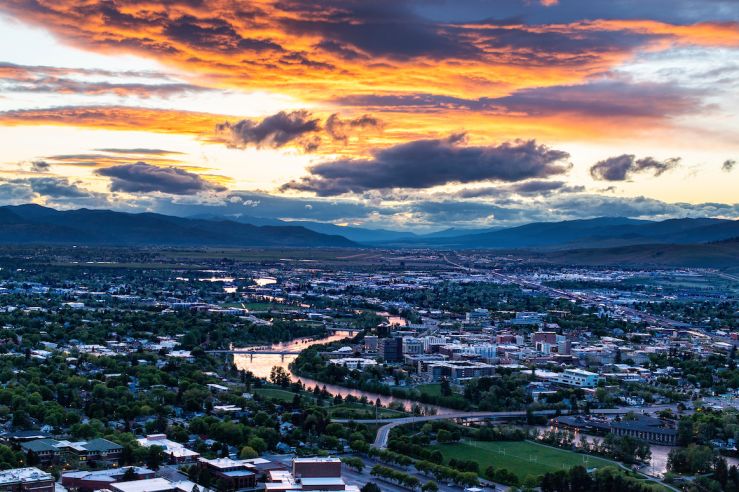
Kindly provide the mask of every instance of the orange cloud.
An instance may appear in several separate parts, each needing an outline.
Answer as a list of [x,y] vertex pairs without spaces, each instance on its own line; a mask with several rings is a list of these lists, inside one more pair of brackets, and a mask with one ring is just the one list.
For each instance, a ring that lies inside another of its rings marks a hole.
[[0,125],[34,125],[73,126],[115,130],[140,131],[149,131],[157,133],[200,135],[213,133],[216,124],[226,119],[231,119],[235,117],[196,112],[121,106],[70,106],[40,109],[16,110],[0,112]]
[[290,93],[304,100],[324,101],[350,94],[362,94],[388,91],[462,96],[472,94],[500,97],[525,88],[581,83],[584,79],[613,68],[639,49],[661,49],[674,42],[712,46],[739,46],[739,37],[736,23],[708,23],[676,25],[653,21],[629,20],[584,21],[565,24],[456,24],[434,23],[421,19],[401,4],[379,3],[373,7],[359,8],[355,2],[323,2],[317,6],[307,2],[262,0],[245,4],[224,0],[204,2],[123,0],[114,3],[100,0],[38,0],[32,4],[23,0],[8,0],[3,7],[19,19],[42,26],[76,47],[103,52],[124,52],[148,56],[193,75],[197,82],[212,86]]

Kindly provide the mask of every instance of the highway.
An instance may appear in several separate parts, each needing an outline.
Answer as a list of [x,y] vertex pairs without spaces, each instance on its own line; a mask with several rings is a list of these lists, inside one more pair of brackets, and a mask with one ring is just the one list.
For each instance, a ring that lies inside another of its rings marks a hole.
[[492,270],[483,270],[476,268],[467,267],[451,260],[446,255],[442,255],[444,261],[450,265],[465,271],[490,275],[508,283],[517,285],[524,288],[539,291],[552,297],[568,299],[574,301],[579,301],[590,305],[605,304],[610,308],[618,311],[622,314],[638,318],[650,324],[666,328],[673,328],[679,322],[663,317],[654,315],[625,306],[615,306],[607,299],[580,294],[573,293],[565,290],[548,287],[538,283],[518,278],[514,276],[501,274]]

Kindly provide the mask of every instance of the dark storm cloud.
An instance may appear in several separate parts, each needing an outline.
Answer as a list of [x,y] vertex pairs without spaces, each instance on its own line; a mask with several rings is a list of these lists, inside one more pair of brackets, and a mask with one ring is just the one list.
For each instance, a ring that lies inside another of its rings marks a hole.
[[681,158],[671,158],[661,161],[648,157],[637,159],[634,155],[628,154],[624,154],[619,156],[609,158],[598,162],[590,168],[590,173],[593,178],[598,180],[615,181],[623,181],[630,178],[635,174],[645,172],[649,172],[656,177],[678,166]]
[[4,205],[26,203],[30,202],[35,198],[35,194],[27,183],[19,183],[15,181],[4,182],[0,181],[0,201]]
[[164,29],[164,33],[173,39],[188,45],[223,52],[231,52],[244,50],[257,52],[269,50],[282,51],[282,46],[270,40],[251,39],[243,38],[229,22],[220,18],[197,18],[193,16],[186,15],[170,21]]
[[27,203],[39,200],[48,205],[57,206],[84,206],[107,207],[111,205],[106,195],[88,190],[80,187],[78,182],[73,182],[66,178],[48,176],[43,177],[14,179],[4,181],[0,180],[0,201],[4,204],[14,204]]
[[110,189],[115,192],[141,193],[158,192],[176,195],[190,195],[206,191],[225,191],[224,187],[216,185],[207,181],[200,176],[181,169],[170,167],[158,167],[142,162],[130,164],[124,164],[97,170],[96,174],[111,178]]
[[298,110],[290,112],[282,111],[276,114],[266,117],[261,120],[249,119],[244,119],[235,123],[227,122],[216,125],[216,135],[225,141],[228,146],[236,148],[245,148],[249,146],[279,148],[289,144],[297,144],[308,152],[316,150],[321,144],[321,139],[324,133],[333,141],[348,143],[349,137],[363,131],[380,131],[384,126],[383,122],[379,119],[368,114],[353,118],[344,119],[337,113],[330,115],[322,126],[320,119],[307,110]]
[[50,164],[47,162],[43,160],[38,160],[31,162],[31,171],[35,172],[40,173],[48,172],[50,168]]
[[351,192],[358,193],[367,191],[394,188],[426,188],[452,183],[465,183],[494,180],[511,182],[534,178],[542,178],[566,173],[572,167],[567,161],[568,153],[541,145],[532,140],[508,142],[495,146],[464,146],[464,135],[458,134],[443,139],[423,140],[414,141],[374,151],[371,159],[362,160],[346,159],[318,164],[309,168],[310,176],[283,185],[282,190],[310,191],[322,196],[338,195]]
[[732,159],[728,159],[722,163],[722,170],[726,172],[731,172],[734,168],[736,164],[736,161]]
[[504,97],[468,99],[434,94],[386,94],[352,95],[339,98],[337,103],[348,106],[369,107],[378,110],[446,110],[451,109],[505,113],[521,113],[540,116],[560,114],[576,114],[601,118],[608,117],[652,117],[656,118],[693,112],[701,110],[703,91],[683,88],[668,84],[644,83],[632,83],[625,81],[595,81],[584,84],[525,89]]
[[350,60],[367,59],[368,57],[356,50],[337,42],[329,40],[324,40],[315,45],[316,48],[329,53],[337,55],[346,60]]
[[42,178],[32,178],[25,180],[30,186],[32,191],[42,196],[54,198],[77,198],[90,197],[92,193],[87,190],[81,188],[75,183],[71,182],[65,178],[47,177]]
[[399,59],[426,57],[437,59],[456,58],[477,58],[483,53],[471,43],[454,34],[452,28],[425,19],[415,13],[409,3],[386,0],[367,2],[356,0],[334,0],[318,4],[309,2],[288,0],[281,3],[280,7],[301,17],[284,17],[281,22],[288,32],[310,35],[319,35],[332,44],[324,45],[335,48],[341,46],[343,54],[348,48],[356,59],[357,51],[373,56],[383,56]]
[[509,189],[521,195],[532,196],[547,196],[553,193],[579,193],[585,191],[585,187],[577,185],[573,186],[569,185],[562,181],[552,181],[534,180],[509,186]]
[[490,106],[513,112],[523,112],[530,115],[544,115],[564,113],[575,113],[598,117],[661,117],[694,111],[700,107],[703,91],[682,88],[667,84],[647,83],[631,83],[624,81],[598,81],[579,85],[525,89],[508,96],[490,100]]
[[622,29],[612,30],[606,29],[574,32],[566,30],[555,30],[547,31],[533,30],[525,25],[518,27],[512,26],[482,25],[473,31],[479,36],[478,45],[484,46],[486,53],[497,53],[511,63],[550,63],[554,64],[591,61],[600,54],[628,51],[658,37],[652,34],[642,34]]
[[[228,145],[238,148],[244,148],[251,145],[258,147],[269,147],[278,148],[294,141],[301,140],[321,129],[319,119],[314,117],[311,113],[305,110],[289,112],[282,111],[259,121],[247,119],[241,120],[235,123],[225,122],[216,126],[217,134],[226,138]],[[315,139],[310,139],[302,145],[309,151],[315,144]]]
[[356,118],[350,119],[342,119],[338,114],[334,113],[326,121],[325,126],[325,130],[333,140],[341,141],[345,143],[348,141],[350,135],[358,130],[374,130],[381,129],[384,125],[379,119],[373,116],[366,114]]
[[423,14],[435,18],[461,22],[476,18],[489,18],[488,22],[509,22],[508,19],[517,19],[517,23],[523,19],[532,23],[550,23],[569,22],[585,19],[650,19],[668,22],[692,23],[710,19],[729,21],[739,21],[735,0],[650,0],[646,3],[642,0],[619,0],[603,1],[581,0],[563,0],[550,7],[543,1],[499,0],[492,2],[482,0],[460,1],[451,2],[426,2],[418,4],[418,8]]
[[585,187],[578,185],[569,185],[563,181],[532,180],[516,184],[490,187],[467,188],[453,192],[453,197],[465,199],[474,198],[488,198],[499,199],[508,197],[514,194],[530,197],[546,197],[554,194],[577,193],[581,193],[585,191]]

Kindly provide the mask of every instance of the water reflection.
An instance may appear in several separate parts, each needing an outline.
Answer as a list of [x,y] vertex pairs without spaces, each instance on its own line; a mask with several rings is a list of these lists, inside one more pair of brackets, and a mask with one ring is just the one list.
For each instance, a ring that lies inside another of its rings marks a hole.
[[[251,371],[255,376],[262,378],[269,378],[272,367],[277,366],[282,367],[289,371],[289,365],[298,355],[291,355],[256,354],[252,355],[236,354],[233,361],[239,370]],[[326,387],[327,391],[333,395],[340,395],[344,397],[351,395],[357,398],[364,396],[371,402],[375,402],[379,398],[383,406],[400,404],[405,409],[410,411],[418,402],[334,385],[327,384],[307,378],[299,377],[291,374],[291,380],[300,381],[307,387],[312,388],[317,385],[322,388]],[[351,334],[347,332],[336,332],[336,334],[316,340],[308,339],[301,339],[279,344],[272,345],[272,350],[279,351],[300,351],[313,345],[333,342],[345,339]],[[431,405],[419,404],[425,408],[432,409],[434,413],[441,415],[452,412],[453,410]]]

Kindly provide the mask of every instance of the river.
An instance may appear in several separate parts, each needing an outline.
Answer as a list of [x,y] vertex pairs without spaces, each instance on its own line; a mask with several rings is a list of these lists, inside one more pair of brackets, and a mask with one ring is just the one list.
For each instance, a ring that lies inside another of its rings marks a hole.
[[[654,444],[650,444],[651,456],[651,460],[648,468],[643,468],[641,471],[653,476],[663,476],[667,469],[667,464],[669,453],[674,447]],[[581,436],[585,436],[586,440],[592,443],[599,443],[604,437],[584,433],[576,430],[571,432],[575,434],[574,442],[579,443]],[[534,426],[539,432],[555,430],[565,430],[550,426]],[[726,457],[729,466],[735,465],[739,466],[739,459],[731,457]]]
[[[442,415],[455,411],[445,408],[413,401],[335,385],[327,384],[308,378],[297,376],[291,373],[291,380],[301,382],[307,387],[312,388],[317,385],[321,388],[325,386],[327,391],[333,395],[340,395],[344,397],[351,395],[357,398],[364,396],[372,403],[379,399],[383,406],[396,405],[401,404],[405,410],[410,411],[414,405],[420,405],[425,408],[433,410],[434,414]],[[268,379],[271,371],[274,366],[282,367],[289,371],[289,365],[298,355],[277,355],[256,353],[252,355],[238,354],[234,355],[234,363],[238,369],[252,372],[257,377]],[[270,348],[276,351],[300,351],[313,345],[333,342],[345,339],[350,335],[346,332],[337,332],[336,334],[319,339],[299,339],[274,345]]]

